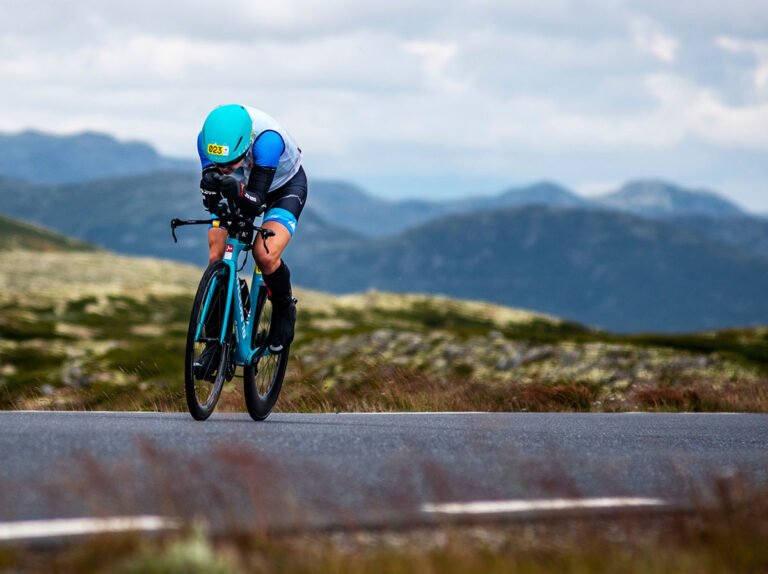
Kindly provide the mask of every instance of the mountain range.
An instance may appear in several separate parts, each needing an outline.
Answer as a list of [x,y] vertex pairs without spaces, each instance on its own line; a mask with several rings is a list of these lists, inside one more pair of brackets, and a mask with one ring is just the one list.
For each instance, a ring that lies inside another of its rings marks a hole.
[[309,244],[291,255],[298,270],[312,269],[310,276],[302,275],[302,285],[333,292],[361,291],[372,288],[401,292],[436,292],[466,299],[482,299],[548,313],[616,331],[681,331],[711,329],[728,325],[751,325],[768,323],[768,259],[723,244],[665,222],[609,211],[573,209],[545,206],[529,206],[498,211],[445,217],[392,237],[359,242],[341,249]]
[[706,190],[691,190],[659,180],[644,180],[629,182],[617,191],[595,198],[595,202],[602,206],[649,217],[665,217],[685,215],[699,215],[712,217],[733,216],[745,215],[744,211],[733,203],[713,192]]
[[39,183],[66,183],[167,170],[193,170],[198,163],[188,160],[163,157],[149,144],[142,142],[122,142],[107,134],[92,132],[59,136],[32,130],[14,134],[0,133],[0,175],[10,179]]
[[[768,323],[768,219],[750,214],[712,192],[691,190],[657,180],[637,180],[606,196],[586,199],[550,181],[509,189],[495,195],[440,202],[381,200],[346,182],[311,180],[308,205],[301,217],[297,237],[286,254],[298,284],[339,293],[372,289],[437,293],[525,307],[617,331],[685,331]],[[206,260],[205,228],[177,230],[181,242],[173,244],[168,223],[172,217],[199,218],[205,215],[198,192],[198,169],[176,166],[172,169],[136,175],[43,184],[26,181],[17,173],[0,172],[0,212],[42,224],[66,234],[122,253],[163,257],[204,265]]]
[[[618,190],[601,196],[585,198],[553,182],[543,181],[526,186],[509,188],[496,195],[478,196],[456,200],[434,201],[405,200],[389,201],[371,196],[355,186],[341,182],[321,181],[312,183],[312,206],[327,219],[338,221],[349,228],[369,237],[382,237],[448,215],[498,210],[517,206],[538,205],[591,209],[611,209],[654,218],[697,217],[754,217],[732,202],[712,192],[700,190],[690,190],[661,180],[647,179],[628,182]],[[377,213],[373,220],[365,214]]]

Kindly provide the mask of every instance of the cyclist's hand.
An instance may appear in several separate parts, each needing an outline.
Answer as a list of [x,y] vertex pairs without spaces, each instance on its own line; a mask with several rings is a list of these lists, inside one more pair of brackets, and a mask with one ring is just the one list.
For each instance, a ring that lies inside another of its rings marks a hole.
[[227,219],[230,215],[229,207],[225,200],[220,198],[218,202],[209,211],[221,219]]
[[200,185],[201,192],[206,193],[218,193],[218,177],[222,176],[217,166],[208,166],[202,170],[202,175]]
[[204,169],[202,173],[202,177],[200,183],[200,190],[203,195],[203,203],[206,209],[213,212],[221,198],[217,177],[215,176],[220,175],[218,168],[211,166]]
[[242,184],[235,178],[228,175],[218,175],[218,189],[222,196],[230,200],[234,200],[241,196]]

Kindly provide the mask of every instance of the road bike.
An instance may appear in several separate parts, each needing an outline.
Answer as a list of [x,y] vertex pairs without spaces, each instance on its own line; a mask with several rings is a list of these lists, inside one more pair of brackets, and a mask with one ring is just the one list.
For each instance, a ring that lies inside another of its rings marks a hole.
[[[211,415],[220,397],[224,383],[233,380],[237,367],[242,367],[243,389],[248,412],[255,421],[262,421],[269,416],[279,396],[289,357],[289,345],[279,353],[270,353],[268,346],[268,334],[272,312],[271,302],[259,266],[255,264],[250,288],[238,275],[243,269],[253,245],[254,235],[260,238],[267,250],[267,238],[274,235],[273,231],[255,225],[230,202],[227,210],[222,207],[219,219],[228,232],[224,257],[208,266],[201,279],[193,302],[186,342],[184,379],[186,400],[191,415],[197,420],[205,420]],[[177,241],[175,228],[188,225],[211,225],[211,220],[188,220],[172,219],[171,224],[173,239]],[[246,254],[241,265],[237,265],[242,253]]]

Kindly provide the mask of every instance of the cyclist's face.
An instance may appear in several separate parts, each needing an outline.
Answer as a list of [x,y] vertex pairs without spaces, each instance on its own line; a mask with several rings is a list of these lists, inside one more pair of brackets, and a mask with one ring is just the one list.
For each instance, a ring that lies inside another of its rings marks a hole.
[[244,160],[240,160],[240,161],[234,164],[226,166],[222,166],[219,168],[222,173],[226,175],[230,174],[237,170],[238,168],[242,166]]

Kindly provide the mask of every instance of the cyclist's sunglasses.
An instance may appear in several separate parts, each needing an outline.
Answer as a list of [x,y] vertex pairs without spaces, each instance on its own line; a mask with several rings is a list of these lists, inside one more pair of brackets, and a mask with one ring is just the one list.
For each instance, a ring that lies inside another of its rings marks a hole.
[[217,163],[215,164],[217,167],[224,168],[230,167],[235,165],[240,162],[244,159],[247,152],[247,149],[246,152],[245,152],[238,157],[225,163]]

